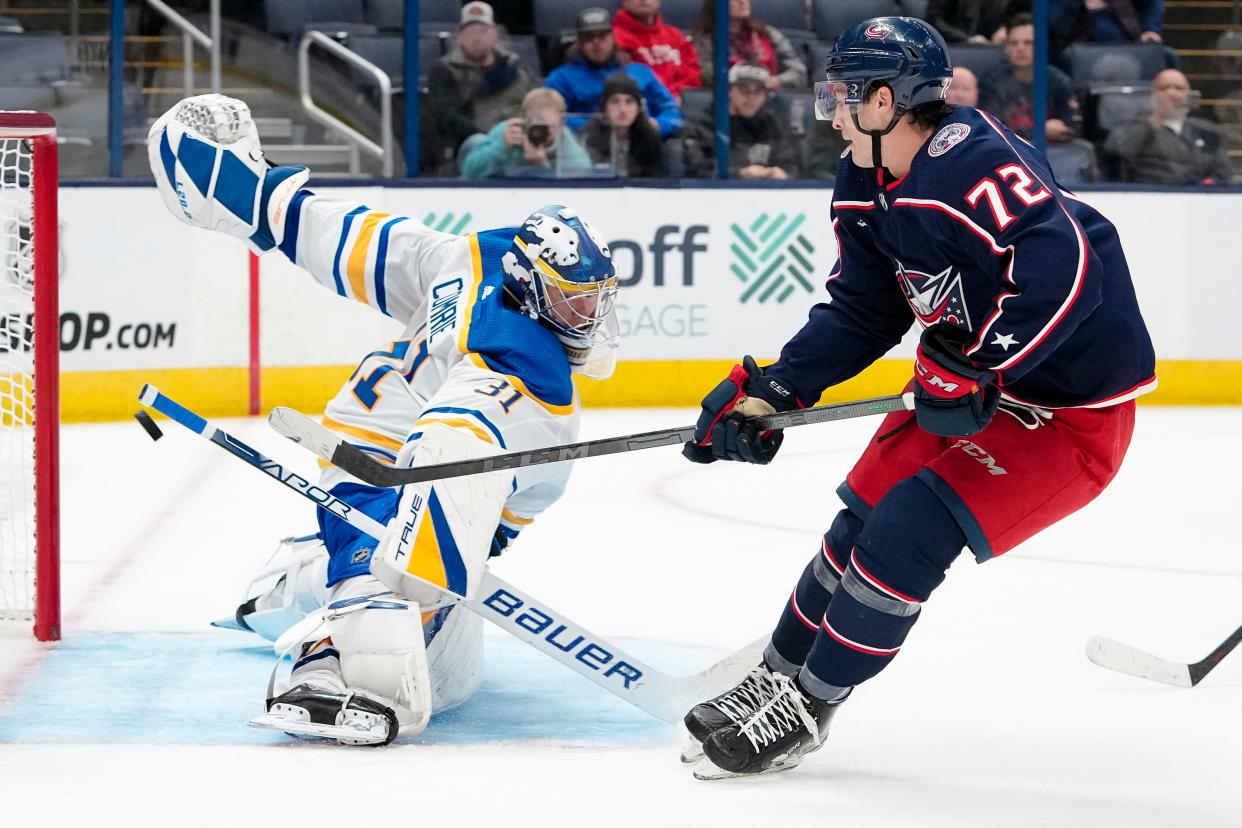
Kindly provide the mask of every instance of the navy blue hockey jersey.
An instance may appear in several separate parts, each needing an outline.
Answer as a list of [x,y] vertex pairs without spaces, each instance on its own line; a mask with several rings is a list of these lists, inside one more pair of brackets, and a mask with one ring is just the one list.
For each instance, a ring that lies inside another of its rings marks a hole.
[[967,355],[974,363],[997,372],[1003,393],[1015,401],[1046,407],[1096,407],[1123,402],[1155,388],[1154,354],[1115,227],[1098,212],[1056,185],[1046,159],[985,112],[956,106],[916,154],[908,174],[877,192],[876,170],[856,166],[848,155],[841,160],[833,196],[832,219],[841,255],[826,284],[831,301],[814,306],[804,327],[786,344],[772,372],[791,382],[808,405],[826,388],[854,376],[897,344],[915,320],[925,327],[942,320],[957,324],[972,333]]

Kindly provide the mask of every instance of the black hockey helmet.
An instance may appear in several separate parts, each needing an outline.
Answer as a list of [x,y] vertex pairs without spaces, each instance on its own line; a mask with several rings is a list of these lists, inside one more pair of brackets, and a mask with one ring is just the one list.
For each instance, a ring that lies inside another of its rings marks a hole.
[[[859,131],[872,137],[875,161],[879,166],[879,138],[892,130],[906,112],[919,105],[944,100],[952,77],[952,64],[944,38],[929,24],[917,18],[886,16],[866,20],[843,33],[826,59],[824,80],[816,83],[816,117],[822,120],[832,120],[837,105],[849,106],[851,118]],[[895,114],[884,129],[864,129],[858,121],[856,108],[878,85],[886,85],[892,90]]]
[[891,88],[897,110],[902,113],[918,105],[944,99],[952,76],[952,64],[945,41],[931,25],[914,18],[889,16],[870,19],[859,24],[843,34],[827,57],[825,66],[826,84],[845,83],[846,104],[861,103],[873,87],[882,83]]

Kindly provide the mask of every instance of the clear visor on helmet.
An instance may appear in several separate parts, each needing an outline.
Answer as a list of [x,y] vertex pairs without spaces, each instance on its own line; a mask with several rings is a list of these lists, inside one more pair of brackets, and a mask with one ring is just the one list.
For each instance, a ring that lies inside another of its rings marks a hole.
[[828,80],[817,82],[814,87],[815,95],[815,113],[817,120],[832,121],[835,117],[839,107],[854,107],[862,102],[862,92],[864,85],[861,81],[847,80]]

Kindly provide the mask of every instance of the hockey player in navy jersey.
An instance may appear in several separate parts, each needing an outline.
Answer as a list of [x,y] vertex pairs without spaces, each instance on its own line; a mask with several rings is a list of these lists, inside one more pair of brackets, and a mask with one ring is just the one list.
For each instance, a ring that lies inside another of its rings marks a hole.
[[[247,105],[215,93],[182,100],[152,126],[148,155],[159,193],[172,214],[192,226],[214,230],[245,240],[255,253],[285,256],[325,288],[401,322],[405,333],[368,353],[325,410],[323,425],[384,464],[412,467],[576,441],[580,414],[572,373],[603,379],[612,373],[617,326],[613,306],[618,283],[608,246],[588,223],[568,206],[548,204],[517,225],[458,236],[432,230],[417,221],[306,189],[306,167],[268,167]],[[260,578],[228,625],[287,640],[295,659],[287,686],[268,685],[265,713],[250,724],[355,745],[382,744],[421,733],[431,715],[468,700],[482,681],[482,619],[446,600],[446,594],[473,598],[488,562],[559,497],[567,484],[571,463],[559,463],[385,489],[368,486],[326,463],[317,485],[389,528],[384,539],[371,539],[334,514],[318,510],[319,533],[290,541],[279,565]]]
[[817,110],[850,144],[840,163],[830,211],[841,254],[826,283],[830,301],[817,305],[772,366],[760,367],[748,356],[707,397],[686,457],[697,462],[732,460],[767,464],[781,447],[781,432],[759,432],[750,418],[814,404],[825,389],[852,377],[897,344],[915,321],[923,328],[911,380],[916,410],[888,415],[839,490],[844,506],[793,590],[759,666],[733,690],[694,707],[684,719],[693,741],[683,759],[703,757],[695,773],[702,779],[785,770],[822,744],[834,714],[855,688],[890,664],[949,565],[968,546],[980,564],[1005,552],[1092,501],[1116,475],[1132,435],[1136,397],[1155,388],[1154,357],[1116,230],[1102,215],[1056,185],[1046,159],[985,112],[943,102],[952,71],[944,41],[928,24],[911,18],[881,17],[846,31],[827,58],[827,80],[817,85]]

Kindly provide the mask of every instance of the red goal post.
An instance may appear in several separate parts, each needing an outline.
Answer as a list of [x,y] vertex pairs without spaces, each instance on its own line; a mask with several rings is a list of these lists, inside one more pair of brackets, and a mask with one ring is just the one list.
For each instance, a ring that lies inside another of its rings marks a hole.
[[60,639],[58,436],[59,432],[58,187],[56,123],[50,116],[41,113],[0,111],[0,622],[33,622],[35,637],[43,641]]

